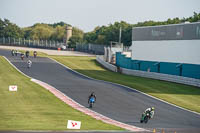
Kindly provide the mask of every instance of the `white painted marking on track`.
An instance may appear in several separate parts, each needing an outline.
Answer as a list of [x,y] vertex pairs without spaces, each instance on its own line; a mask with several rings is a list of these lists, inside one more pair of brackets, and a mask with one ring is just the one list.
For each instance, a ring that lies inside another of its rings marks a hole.
[[107,117],[92,110],[86,108],[66,95],[52,86],[46,83],[35,79],[31,79],[31,81],[32,81],[47,89],[48,90],[61,100],[72,107],[73,108],[82,112],[98,120],[100,120],[106,123],[121,127],[122,128],[132,131],[134,131],[135,133],[135,131],[139,132],[144,131],[150,131],[142,128],[140,128],[130,125],[117,121]]
[[14,65],[4,56],[3,55],[4,59],[6,59],[8,63],[12,66],[19,72],[23,75],[31,79],[31,77],[25,74],[21,71]]
[[53,59],[48,57],[50,59],[67,68],[74,72],[90,79],[98,81],[102,81],[106,83],[110,83],[115,84],[120,86],[125,87],[138,92],[145,95],[157,100],[173,106],[180,109],[190,112],[195,114],[200,115],[200,113],[186,109],[182,107],[176,105],[163,100],[150,95],[135,89],[127,86],[116,83],[111,82],[97,79],[92,78],[78,72],[73,70],[72,69],[57,61]]
[[[10,64],[19,72],[25,76],[31,79],[31,81],[40,85],[47,89],[50,88],[51,88],[56,91],[58,92],[74,104],[79,105],[77,106],[73,106],[75,107],[71,106],[74,108],[80,111],[85,113],[86,114],[91,116],[92,117],[98,119],[96,120],[101,120],[106,123],[121,127],[122,128],[132,131],[137,132],[145,131],[149,131],[150,130],[146,130],[142,128],[137,127],[130,125],[120,122],[114,120],[105,116],[94,111],[88,109],[76,102],[74,100],[67,96],[63,93],[55,88],[46,83],[39,80],[33,78],[27,75],[21,71],[14,65],[4,56],[3,56],[9,63]],[[63,66],[73,71],[73,70],[54,60],[50,58],[48,58]],[[73,72],[75,72],[86,77],[88,76],[86,76],[75,71]],[[63,98],[57,97],[60,98],[63,102]],[[89,78],[91,79],[92,78],[88,77]],[[44,85],[44,86],[42,85],[43,83]]]

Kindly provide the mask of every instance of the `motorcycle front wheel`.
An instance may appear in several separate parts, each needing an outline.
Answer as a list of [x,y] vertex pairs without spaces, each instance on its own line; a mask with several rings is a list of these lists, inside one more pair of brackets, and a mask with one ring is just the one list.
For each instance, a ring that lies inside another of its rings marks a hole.
[[93,105],[92,104],[91,102],[89,105],[89,106],[91,109]]

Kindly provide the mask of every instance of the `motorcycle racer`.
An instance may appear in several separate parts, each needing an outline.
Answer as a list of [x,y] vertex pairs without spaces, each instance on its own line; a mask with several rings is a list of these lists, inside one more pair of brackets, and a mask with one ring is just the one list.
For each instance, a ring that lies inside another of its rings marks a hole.
[[153,118],[154,114],[154,112],[155,108],[153,107],[149,108],[147,108],[144,112],[144,114],[150,113],[150,118]]
[[144,123],[142,122],[147,123],[149,119],[153,118],[154,114],[154,107],[150,107],[152,108],[147,108],[142,114],[142,116],[140,120],[141,123]]
[[29,68],[30,68],[32,64],[32,61],[30,60],[27,61],[28,67]]
[[88,103],[89,103],[91,98],[93,97],[95,99],[94,103],[96,100],[96,94],[95,96],[94,92],[92,92],[88,99]]

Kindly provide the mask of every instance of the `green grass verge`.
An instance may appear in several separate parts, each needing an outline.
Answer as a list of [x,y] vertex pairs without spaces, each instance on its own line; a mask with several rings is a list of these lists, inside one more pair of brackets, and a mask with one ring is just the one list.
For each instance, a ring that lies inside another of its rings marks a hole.
[[[48,55],[45,53],[37,51],[37,56],[43,57],[47,57]],[[35,51],[29,51],[30,53],[29,54],[30,56],[34,56],[33,52]],[[21,52],[25,54],[26,50],[19,50],[17,51]]]
[[[82,122],[81,130],[124,130],[115,126],[109,125],[88,116],[72,108],[57,98],[51,93],[45,89],[38,85],[30,81],[30,79],[26,77],[13,68],[3,57],[0,57],[0,130],[66,130],[67,124],[67,120],[74,120]],[[18,92],[9,92],[8,89],[9,85],[18,85]]]
[[74,70],[93,78],[108,81],[117,83],[125,85],[133,88],[153,96],[166,101],[182,107],[185,108],[198,112],[200,112],[200,88],[192,86],[163,81],[146,78],[138,77],[134,76],[130,76],[113,72],[107,70],[100,66],[96,61],[96,57],[78,57],[56,56],[50,56],[50,57],[67,66],[73,69]]

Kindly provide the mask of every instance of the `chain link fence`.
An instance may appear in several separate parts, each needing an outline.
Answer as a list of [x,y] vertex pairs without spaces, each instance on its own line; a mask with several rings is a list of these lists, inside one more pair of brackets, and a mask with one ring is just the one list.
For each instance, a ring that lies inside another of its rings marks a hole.
[[104,47],[106,47],[106,45],[91,44],[77,44],[76,47],[76,51],[84,52],[89,53],[90,53],[98,55],[104,55]]
[[[62,42],[49,40],[34,40],[22,38],[15,38],[7,37],[9,38],[1,37],[0,38],[0,45],[15,46],[28,47],[37,48],[52,49],[56,49],[60,48],[64,50],[71,50],[73,49],[66,48],[66,44]],[[92,44],[77,44],[75,50],[77,51],[89,53],[99,55],[104,55],[105,53],[104,46],[105,48],[110,47],[106,45]],[[128,49],[127,47],[126,49]]]
[[58,41],[46,40],[34,40],[22,38],[13,38],[7,37],[9,38],[1,37],[0,40],[0,45],[16,46],[30,47],[34,48],[38,48],[53,49],[63,48],[65,46],[64,43]]
[[123,52],[121,51],[127,52],[131,52],[130,48],[129,46],[117,45],[113,45],[109,46],[107,45],[91,44],[77,44],[76,47],[76,51],[84,52],[89,53],[90,53],[98,55],[103,55],[107,56],[108,50],[109,52],[108,48],[109,49],[111,50],[114,55],[116,51],[118,51]]

